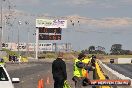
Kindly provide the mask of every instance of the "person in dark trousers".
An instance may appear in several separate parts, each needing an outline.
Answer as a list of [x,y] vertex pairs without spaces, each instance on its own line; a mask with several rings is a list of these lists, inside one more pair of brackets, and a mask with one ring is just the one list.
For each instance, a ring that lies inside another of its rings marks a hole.
[[63,88],[64,82],[66,79],[67,81],[67,77],[66,66],[65,62],[61,59],[63,59],[63,53],[59,53],[59,54],[56,60],[53,61],[52,66],[52,73],[54,81],[54,88]]
[[74,63],[73,75],[74,75],[72,79],[75,83],[75,88],[83,88],[83,86],[85,86],[89,84],[90,84],[90,80],[88,78],[84,77],[83,72],[88,69],[87,63],[86,65],[83,61],[86,56],[84,53],[80,53],[78,56],[78,58],[75,58]]
[[92,55],[91,64],[92,68],[95,69],[96,57],[95,55]]
[[[94,55],[92,55],[91,64],[92,69],[91,69],[93,72],[93,79],[96,79],[96,74],[95,70],[96,66],[96,56]],[[92,88],[97,88],[95,87],[94,87]]]

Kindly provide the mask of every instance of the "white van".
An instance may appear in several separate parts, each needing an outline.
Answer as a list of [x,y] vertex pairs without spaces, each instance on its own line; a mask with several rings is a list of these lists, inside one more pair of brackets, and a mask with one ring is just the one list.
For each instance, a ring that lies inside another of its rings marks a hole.
[[3,65],[0,65],[0,88],[14,88],[14,87],[13,83],[19,83],[20,82],[19,78],[12,78],[12,79],[11,81],[10,77],[5,68]]

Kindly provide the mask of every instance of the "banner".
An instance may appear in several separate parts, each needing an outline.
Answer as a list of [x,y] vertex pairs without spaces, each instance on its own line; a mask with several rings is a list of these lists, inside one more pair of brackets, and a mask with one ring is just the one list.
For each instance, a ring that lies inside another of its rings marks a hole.
[[121,79],[123,80],[119,79],[121,80],[91,80],[91,84],[89,85],[115,85],[119,86],[122,85],[120,86],[125,85],[131,85],[131,81],[129,80]]
[[39,43],[39,51],[52,51],[52,43]]
[[67,20],[62,20],[58,19],[54,20],[44,19],[36,19],[36,27],[40,27],[51,28],[67,28]]

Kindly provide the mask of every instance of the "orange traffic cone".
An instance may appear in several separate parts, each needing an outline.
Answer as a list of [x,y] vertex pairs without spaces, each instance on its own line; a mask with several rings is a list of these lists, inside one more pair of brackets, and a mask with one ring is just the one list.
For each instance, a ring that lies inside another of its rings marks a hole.
[[41,79],[41,88],[44,88],[44,81],[45,80]]
[[38,83],[38,88],[41,88],[41,80],[39,80]]
[[38,81],[38,88],[44,88],[44,83],[43,79],[42,79]]

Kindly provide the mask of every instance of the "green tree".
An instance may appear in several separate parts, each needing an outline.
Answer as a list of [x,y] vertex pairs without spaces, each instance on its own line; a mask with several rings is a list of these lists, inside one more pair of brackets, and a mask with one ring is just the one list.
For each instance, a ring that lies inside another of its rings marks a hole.
[[111,47],[111,51],[110,49],[111,54],[116,55],[120,55],[122,51],[122,45],[120,44],[113,44]]
[[97,46],[95,52],[97,54],[106,54],[105,49],[105,48],[101,46]]
[[88,48],[89,54],[94,54],[95,50],[95,46],[91,46]]

